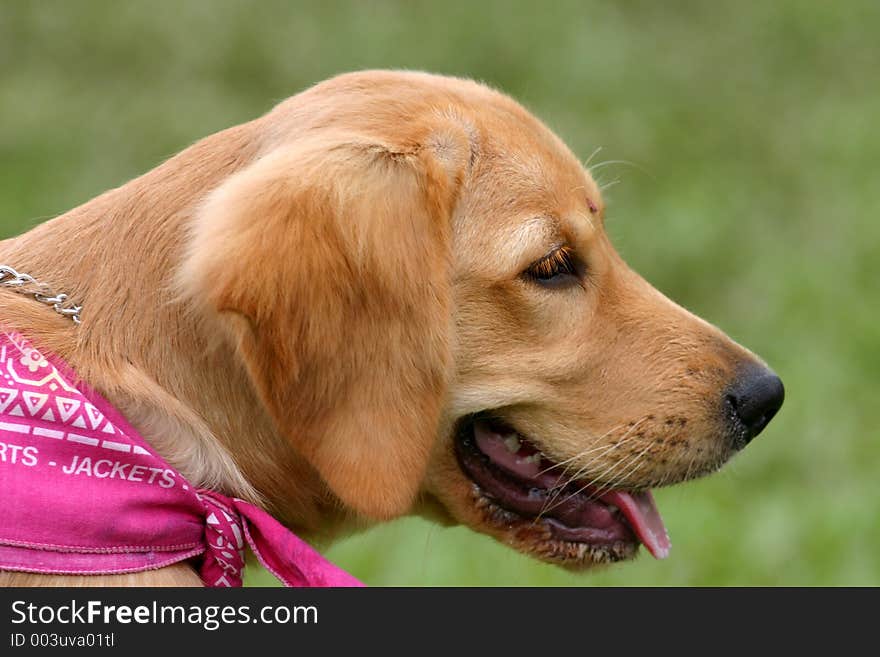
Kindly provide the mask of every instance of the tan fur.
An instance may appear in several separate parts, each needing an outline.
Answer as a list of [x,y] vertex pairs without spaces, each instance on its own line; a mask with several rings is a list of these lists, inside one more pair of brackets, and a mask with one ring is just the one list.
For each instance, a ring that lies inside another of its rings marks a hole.
[[[309,540],[322,541],[356,526],[430,508],[538,556],[565,562],[540,537],[497,524],[473,500],[473,487],[455,463],[451,433],[463,415],[493,408],[559,461],[594,445],[610,448],[586,473],[598,473],[638,448],[650,456],[622,485],[636,488],[674,482],[715,468],[729,456],[712,404],[739,365],[755,357],[650,287],[621,261],[604,234],[602,198],[593,180],[562,142],[513,100],[474,82],[423,74],[374,71],[339,76],[291,98],[260,119],[210,136],[141,177],[0,245],[0,260],[51,284],[84,304],[81,327],[10,291],[0,291],[2,321],[63,358],[122,411],[167,460],[195,483],[252,499]],[[572,290],[544,291],[522,277],[530,263],[566,243],[588,264],[587,285]],[[160,571],[114,577],[74,578],[0,574],[0,583],[196,584],[192,571],[180,565]]]

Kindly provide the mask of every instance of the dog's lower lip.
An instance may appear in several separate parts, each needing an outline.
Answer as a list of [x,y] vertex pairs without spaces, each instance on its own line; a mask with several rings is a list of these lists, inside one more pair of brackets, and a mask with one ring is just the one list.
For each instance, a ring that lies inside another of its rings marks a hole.
[[459,433],[456,450],[462,469],[480,488],[483,493],[501,507],[523,517],[524,521],[547,523],[554,537],[560,540],[604,546],[620,543],[643,543],[656,559],[667,557],[670,546],[668,537],[650,492],[633,493],[620,490],[602,490],[577,481],[562,486],[558,468],[541,454],[529,440],[508,427],[476,418],[470,421]]

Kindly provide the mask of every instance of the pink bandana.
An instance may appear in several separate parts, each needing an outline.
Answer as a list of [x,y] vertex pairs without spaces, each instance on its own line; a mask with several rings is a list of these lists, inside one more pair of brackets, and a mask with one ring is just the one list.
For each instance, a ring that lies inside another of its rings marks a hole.
[[0,332],[0,523],[0,569],[55,574],[103,574],[135,572],[155,569],[201,555],[200,576],[207,586],[241,586],[246,544],[265,567],[287,586],[360,586],[360,582],[332,564],[261,509],[245,501],[192,486],[151,448],[105,399],[78,381],[66,365],[36,350],[20,334]]

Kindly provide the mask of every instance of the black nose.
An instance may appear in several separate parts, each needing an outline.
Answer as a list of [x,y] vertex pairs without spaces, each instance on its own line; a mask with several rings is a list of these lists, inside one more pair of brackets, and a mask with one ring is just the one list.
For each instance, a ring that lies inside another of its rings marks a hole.
[[728,389],[726,401],[732,412],[732,420],[738,424],[741,446],[744,446],[762,431],[778,411],[784,401],[784,387],[781,380],[771,369],[758,365],[752,365],[740,371],[735,383]]

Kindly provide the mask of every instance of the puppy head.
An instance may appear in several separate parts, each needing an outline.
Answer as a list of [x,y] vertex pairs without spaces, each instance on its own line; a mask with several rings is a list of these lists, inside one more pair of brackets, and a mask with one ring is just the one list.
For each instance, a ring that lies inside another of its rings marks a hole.
[[604,227],[605,210],[600,190],[582,165],[546,127],[504,98],[484,122],[470,186],[459,202],[453,221],[455,348],[455,369],[426,487],[447,514],[530,554],[574,567],[630,558],[642,543],[658,558],[667,555],[670,541],[649,489],[714,472],[764,427],[782,403],[782,383],[757,358],[715,328],[666,298],[629,268],[612,247]]
[[758,359],[714,328],[664,297],[625,265],[607,239],[600,189],[558,137],[512,100],[473,82],[420,74],[370,72],[339,77],[291,99],[264,118],[265,154],[210,195],[197,220],[184,278],[223,321],[278,432],[312,464],[341,503],[372,518],[387,518],[412,510],[419,490],[423,505],[540,558],[577,567],[633,556],[641,542],[660,557],[669,546],[648,489],[714,471],[763,427],[781,403],[781,384]]

